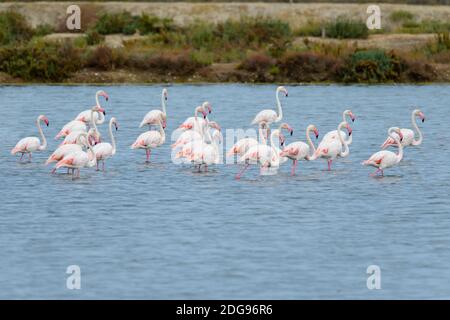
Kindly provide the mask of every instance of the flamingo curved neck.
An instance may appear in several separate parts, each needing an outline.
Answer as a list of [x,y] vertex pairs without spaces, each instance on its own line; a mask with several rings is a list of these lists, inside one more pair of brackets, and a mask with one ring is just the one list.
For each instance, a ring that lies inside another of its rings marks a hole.
[[86,151],[91,155],[89,156],[90,160],[88,162],[87,166],[90,167],[96,166],[97,162],[95,153],[92,148],[91,142],[87,138],[87,146],[88,150]]
[[279,94],[280,90],[278,89],[277,88],[276,94],[276,98],[278,111],[278,115],[275,121],[276,122],[277,122],[281,121],[283,116],[281,103],[279,98]]
[[420,145],[422,142],[423,138],[422,133],[417,124],[415,112],[413,111],[412,115],[411,116],[412,125],[416,132],[417,132],[418,136],[417,141],[415,135],[412,144],[413,145]]
[[306,155],[308,156],[308,158],[313,156],[316,151],[316,149],[311,139],[310,134],[311,129],[309,126],[306,130],[306,138],[311,151],[310,154]]
[[115,138],[113,134],[112,126],[114,121],[112,120],[114,119],[111,119],[109,125],[109,132],[112,146],[113,150],[112,148],[112,154],[113,156],[116,152],[116,143]]
[[394,130],[392,129],[390,129],[388,133],[391,138],[395,141],[398,146],[398,153],[396,154],[397,162],[398,163],[402,160],[403,156],[403,147],[398,136],[399,135],[394,135]]
[[262,126],[259,126],[258,132],[259,136],[260,143],[266,145],[267,143],[265,135],[263,131]]
[[342,157],[346,157],[349,153],[349,148],[347,143],[348,142],[343,139],[341,134],[340,133],[342,128],[343,128],[345,124],[343,121],[338,127],[337,132],[338,130],[338,136],[339,140],[344,148],[344,151],[341,150],[340,155]]
[[47,146],[47,141],[44,134],[40,124],[40,119],[38,118],[36,122],[40,136],[42,140],[42,144],[39,146],[39,150],[45,150]]
[[164,94],[164,89],[161,95],[161,105],[163,114],[166,115],[166,106]]

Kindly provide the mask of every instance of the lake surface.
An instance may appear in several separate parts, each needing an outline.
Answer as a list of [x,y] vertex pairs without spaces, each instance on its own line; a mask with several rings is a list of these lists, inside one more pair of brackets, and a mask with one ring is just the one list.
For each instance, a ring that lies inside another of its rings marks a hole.
[[[146,112],[159,106],[161,86],[120,86],[102,87],[110,96],[110,101],[102,103],[107,111],[107,119],[115,115],[120,126],[117,136],[118,152],[107,164],[106,173],[82,168],[80,179],[72,181],[65,173],[51,175],[44,162],[59,142],[52,139],[62,126],[80,112],[94,105],[94,93],[100,88],[87,86],[48,86],[0,87],[1,148],[0,167],[1,212],[0,217],[0,298],[38,298],[239,299],[438,298],[450,298],[450,181],[449,158],[450,86],[288,86],[289,98],[282,97],[284,120],[294,127],[294,137],[287,136],[287,143],[305,139],[305,127],[310,123],[317,125],[321,136],[337,127],[344,109],[351,108],[358,119],[352,126],[354,135],[349,157],[336,161],[331,172],[327,172],[325,160],[299,163],[296,177],[290,177],[290,162],[284,164],[277,175],[260,177],[258,168],[252,167],[239,182],[233,178],[240,167],[231,164],[214,166],[208,173],[195,173],[191,167],[172,164],[170,153],[170,133],[205,99],[213,104],[212,118],[224,128],[251,128],[250,123],[256,113],[263,109],[275,107],[274,86],[218,85],[177,85],[169,87],[167,143],[152,153],[152,163],[145,165],[145,151],[130,150],[130,145],[143,130],[137,127]],[[402,165],[386,171],[384,179],[367,176],[375,169],[362,166],[361,162],[378,150],[390,125],[411,128],[410,114],[415,105],[420,107],[428,119],[422,124],[424,139],[422,146],[406,149]],[[49,138],[49,150],[34,154],[32,163],[21,163],[8,152],[20,138],[37,134],[35,119],[40,114],[46,114],[51,125],[43,130]],[[66,285],[66,267],[77,264],[81,269],[81,290],[67,290]],[[366,268],[377,264],[381,269],[381,290],[368,290]],[[105,140],[109,141],[106,123],[99,127]]]

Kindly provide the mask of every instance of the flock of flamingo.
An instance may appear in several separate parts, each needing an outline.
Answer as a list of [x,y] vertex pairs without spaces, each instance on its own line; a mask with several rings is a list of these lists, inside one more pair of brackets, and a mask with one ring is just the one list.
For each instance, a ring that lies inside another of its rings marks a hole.
[[[282,122],[283,116],[280,94],[288,95],[287,89],[281,86],[276,89],[277,110],[266,109],[259,112],[251,123],[258,126],[258,138],[247,137],[236,142],[227,153],[227,156],[237,156],[238,162],[244,164],[236,176],[239,180],[250,164],[259,165],[262,170],[273,167],[277,168],[288,159],[292,161],[291,175],[295,175],[299,160],[311,161],[321,158],[326,159],[330,171],[334,159],[346,157],[351,153],[349,147],[352,142],[352,128],[347,120],[355,121],[355,117],[351,110],[345,110],[342,115],[342,120],[336,129],[327,133],[316,148],[310,137],[311,131],[318,139],[319,135],[318,129],[312,123],[306,127],[306,142],[298,141],[286,145],[283,130],[293,136],[293,129],[289,124]],[[73,179],[80,176],[80,169],[86,167],[95,167],[99,170],[99,162],[105,171],[105,161],[116,154],[116,144],[112,129],[118,130],[118,122],[113,116],[109,122],[110,143],[102,141],[98,126],[105,122],[106,111],[100,104],[99,97],[109,99],[107,93],[100,89],[95,96],[95,106],[78,114],[76,118],[64,125],[54,139],[64,139],[59,146],[47,159],[46,164],[55,163],[52,173],[61,168],[67,168],[67,173],[71,173]],[[175,153],[175,157],[183,162],[192,164],[200,173],[202,166],[206,172],[209,165],[220,163],[220,144],[222,140],[221,128],[216,121],[210,121],[208,117],[212,112],[212,105],[207,101],[195,108],[193,116],[186,119],[179,127],[181,134],[171,146]],[[378,168],[371,176],[384,175],[384,169],[395,166],[402,160],[404,147],[421,145],[423,138],[416,121],[418,117],[423,123],[426,117],[421,110],[417,109],[411,113],[411,121],[414,130],[396,127],[389,127],[387,140],[381,145],[381,149],[361,164]],[[164,144],[166,139],[165,131],[167,122],[166,102],[168,98],[168,91],[164,88],[161,95],[161,109],[152,110],[145,115],[139,127],[149,127],[147,131],[139,135],[135,142],[131,145],[131,149],[144,149],[146,153],[146,162],[150,162],[151,150]],[[33,152],[47,150],[47,142],[40,123],[50,124],[46,116],[40,115],[36,121],[41,140],[37,137],[28,137],[21,139],[11,151],[12,155],[21,154],[20,161],[27,153],[31,162]],[[397,153],[385,149],[389,147],[399,148]],[[280,123],[276,129],[271,130],[269,126]]]

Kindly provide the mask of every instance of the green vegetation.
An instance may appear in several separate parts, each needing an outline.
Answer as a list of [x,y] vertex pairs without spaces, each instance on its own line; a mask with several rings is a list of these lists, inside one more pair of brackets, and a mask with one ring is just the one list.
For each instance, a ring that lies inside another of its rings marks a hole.
[[[321,36],[323,27],[327,37],[339,39],[364,39],[368,37],[368,30],[363,22],[343,17],[330,22],[309,21],[294,32],[286,22],[262,17],[223,21],[215,24],[198,20],[190,25],[178,26],[171,20],[148,15],[134,16],[126,12],[111,14],[103,13],[89,17],[90,22],[84,34],[74,38],[54,40],[43,37],[54,30],[48,25],[32,29],[22,16],[14,12],[0,13],[0,71],[27,81],[61,82],[69,78],[75,73],[84,70],[112,71],[123,69],[133,72],[145,72],[162,81],[182,80],[195,77],[208,81],[289,82],[316,82],[323,81],[375,83],[413,81],[432,81],[437,76],[428,61],[439,63],[450,63],[450,44],[448,23],[433,21],[416,22],[413,16],[404,11],[398,11],[389,16],[401,28],[426,29],[437,34],[436,39],[425,46],[402,54],[380,50],[366,50],[348,42],[318,43],[306,38],[302,41],[295,41],[296,36]],[[123,35],[141,35],[126,38],[122,45],[112,47],[108,35],[119,33]],[[217,63],[228,63],[224,75],[213,70]]]
[[368,37],[368,28],[364,22],[343,17],[339,17],[335,21],[331,22],[326,25],[326,34],[328,37],[340,39],[364,39]]
[[391,21],[398,23],[398,22],[402,22],[409,21],[414,19],[414,15],[408,11],[402,10],[398,10],[392,12],[389,17]]

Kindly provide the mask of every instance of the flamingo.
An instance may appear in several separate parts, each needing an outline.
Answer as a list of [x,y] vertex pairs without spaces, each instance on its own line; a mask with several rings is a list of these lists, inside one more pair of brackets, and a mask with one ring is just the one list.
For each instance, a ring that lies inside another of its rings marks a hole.
[[149,127],[152,125],[157,124],[158,120],[159,119],[162,123],[164,130],[166,127],[167,116],[166,109],[166,102],[168,99],[168,92],[166,88],[165,87],[162,91],[161,98],[161,109],[163,110],[152,110],[147,113],[144,117],[142,121],[139,126],[139,128],[143,127],[144,125],[148,125]]
[[364,165],[376,167],[378,169],[370,176],[374,176],[381,172],[381,175],[384,176],[384,169],[392,167],[398,164],[402,160],[403,156],[403,144],[402,146],[403,135],[402,130],[397,127],[390,127],[388,132],[389,137],[394,140],[397,145],[398,149],[398,154],[391,151],[385,150],[379,151],[374,154],[367,160],[361,163]]
[[316,150],[316,149],[310,137],[310,132],[313,131],[317,139],[319,137],[319,133],[317,129],[314,125],[310,124],[306,130],[306,137],[308,144],[301,141],[291,143],[284,148],[280,153],[280,157],[286,157],[292,160],[293,162],[291,173],[292,176],[295,175],[295,171],[299,160],[303,159],[309,161],[312,157]]
[[[77,138],[78,138],[80,133],[84,132],[86,131],[72,131],[66,136],[60,146],[73,144],[77,144]],[[89,138],[93,138],[94,142],[94,144],[99,140],[96,138],[98,134],[95,130],[95,129],[92,128],[87,131]]]
[[[58,139],[62,137],[66,137],[68,135],[72,132],[77,131],[87,132],[87,126],[85,122],[83,121],[77,120],[73,120],[64,125],[64,126],[56,136],[55,139]],[[95,124],[95,121],[93,121],[93,113],[96,112],[102,112],[104,116],[105,114],[106,116],[106,112],[102,107],[98,106],[95,106],[90,110],[91,114],[91,124],[96,131],[98,132],[97,128]]]
[[[422,132],[420,130],[416,122],[417,117],[421,119],[422,123],[425,121],[425,116],[423,112],[418,109],[414,109],[411,115],[411,119],[412,125],[415,131],[417,131],[418,139],[415,138],[416,134],[413,130],[404,128],[400,129],[403,136],[401,143],[403,147],[412,146],[417,146],[421,144],[423,140]],[[398,147],[398,145],[392,137],[388,137],[380,148],[385,149],[390,146]],[[396,135],[396,132],[393,133]]]
[[152,130],[141,134],[132,145],[131,149],[146,149],[146,163],[150,162],[151,149],[158,147],[163,144],[164,144],[165,140],[165,134],[161,120],[158,119],[159,131]]
[[102,160],[102,169],[104,172],[105,168],[105,160],[115,155],[116,151],[116,144],[114,136],[112,130],[112,126],[114,125],[117,132],[118,128],[118,124],[117,121],[115,117],[110,118],[109,127],[109,133],[111,141],[111,143],[107,143],[103,142],[95,145],[93,148],[93,150],[96,156],[97,162],[97,171],[99,170],[98,166],[98,162]]
[[[92,116],[94,116],[94,120],[96,124],[103,124],[105,120],[104,114],[98,113],[97,113],[93,115],[91,111],[92,107],[91,109],[86,110],[78,114],[75,120],[81,121],[87,123],[85,124],[91,123],[92,119]],[[100,96],[104,97],[106,101],[110,100],[108,95],[105,91],[101,90],[100,90],[96,92],[95,98],[96,102],[96,106],[100,107],[99,98]]]
[[47,141],[43,133],[40,123],[42,121],[49,127],[49,122],[48,118],[44,115],[39,115],[36,120],[36,124],[40,135],[42,140],[42,145],[39,137],[28,137],[21,139],[11,151],[11,154],[14,155],[17,153],[21,153],[20,161],[21,161],[25,153],[29,153],[29,160],[32,161],[32,152],[46,150],[47,146]]
[[279,86],[276,90],[276,103],[277,101],[278,114],[274,110],[268,109],[263,110],[258,113],[253,120],[251,124],[254,125],[254,124],[258,124],[262,122],[266,123],[268,127],[267,130],[270,131],[269,127],[272,123],[281,121],[283,116],[281,103],[279,97],[279,92],[283,92],[287,98],[288,96],[288,92],[286,88],[282,86]]
[[265,135],[262,130],[267,128],[267,127],[265,122],[261,122],[257,125],[259,126],[258,132],[260,141],[252,137],[249,137],[243,138],[239,140],[231,147],[227,153],[228,157],[232,156],[236,154],[239,157],[243,156],[250,148],[260,143],[265,144],[267,144]]
[[276,129],[271,133],[270,140],[270,145],[263,144],[259,144],[250,148],[241,158],[240,156],[240,162],[244,162],[244,166],[235,178],[239,180],[245,171],[246,171],[250,164],[260,164],[261,168],[272,167],[278,167],[280,163],[280,159],[279,152],[277,152],[277,148],[279,150],[274,142],[274,139],[277,135],[281,144],[283,141],[281,134],[281,129]]
[[[194,116],[192,117],[187,118],[179,127],[179,129],[187,130],[191,130],[191,129],[195,130],[201,134],[206,126],[206,118],[209,112],[210,114],[211,112],[211,107],[210,103],[206,101],[202,105],[197,107],[194,111]],[[197,115],[200,111],[203,115],[203,119],[197,119]],[[208,112],[205,111],[208,110]]]
[[[61,160],[66,156],[74,152],[83,151],[82,146],[86,144],[85,143],[81,138],[83,138],[83,133],[85,132],[76,132],[77,135],[76,144],[68,144],[62,145],[59,147],[50,155],[45,164],[47,165],[53,162],[57,162]],[[89,140],[91,138],[90,135],[93,132],[89,132],[87,136]],[[51,173],[55,173],[56,171],[56,166],[51,172]],[[68,172],[69,174],[69,170],[68,168]]]
[[[328,165],[328,171],[331,171],[331,167],[332,161],[338,157],[345,157],[349,154],[349,150],[348,146],[346,142],[343,138],[341,134],[339,134],[337,139],[322,140],[313,156],[309,160],[314,160],[318,158],[326,158]],[[352,130],[350,126],[347,122],[344,121],[339,124],[337,131],[338,133],[342,128],[346,127],[349,137],[352,133]],[[342,151],[342,147],[344,147],[344,151]]]
[[[348,109],[344,111],[342,115],[343,120],[341,121],[347,122],[347,116],[350,117],[351,121],[354,122],[356,118],[355,117],[351,110]],[[337,139],[337,130],[333,130],[329,132],[323,137],[322,141],[324,141],[332,139]],[[352,137],[354,136],[350,135],[347,139],[347,136],[344,131],[340,131],[340,133],[346,141],[347,145],[351,145],[352,143]]]
[[80,168],[87,167],[91,167],[95,166],[97,162],[96,157],[92,148],[90,141],[87,136],[87,133],[83,132],[79,135],[85,137],[86,145],[88,150],[87,152],[80,150],[75,151],[65,156],[61,160],[56,163],[55,169],[62,168],[60,167],[65,167],[72,170],[72,179],[76,178],[74,177],[74,171],[77,170],[77,177],[80,177]]
[[198,171],[201,172],[201,167],[203,164],[206,172],[207,172],[208,165],[217,164],[220,162],[220,156],[219,143],[222,139],[220,128],[215,122],[211,121],[208,125],[216,129],[212,137],[208,129],[206,132],[206,134],[211,143],[203,143],[195,145],[188,159],[194,164],[194,166],[198,165],[199,167]]

